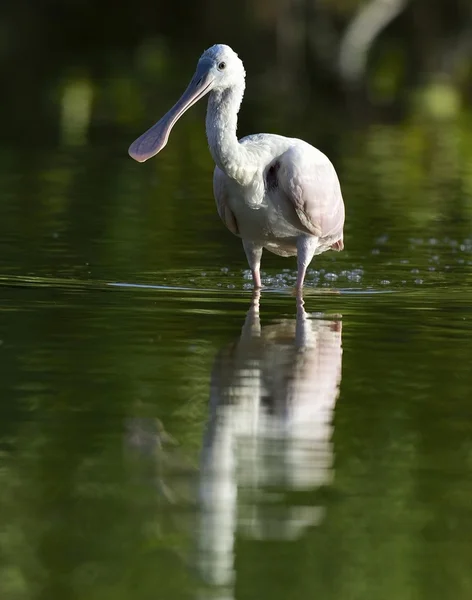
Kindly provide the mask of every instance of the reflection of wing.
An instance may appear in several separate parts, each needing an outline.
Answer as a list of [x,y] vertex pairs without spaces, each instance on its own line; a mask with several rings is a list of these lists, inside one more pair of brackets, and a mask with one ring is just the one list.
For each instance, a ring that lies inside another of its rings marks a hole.
[[[267,393],[273,406],[273,415],[266,427],[276,427],[281,431],[284,442],[280,461],[285,467],[285,484],[293,489],[305,489],[329,483],[331,476],[332,450],[330,441],[332,430],[331,422],[341,376],[341,323],[323,320],[312,320],[304,318],[306,323],[301,332],[305,337],[301,346],[294,346],[293,341],[296,336],[292,322],[287,324],[285,334],[291,333],[291,345],[281,338],[281,324],[264,329],[265,354],[263,373]],[[267,472],[268,484],[274,478]]]
[[[257,438],[258,452],[257,461],[262,463],[262,468],[254,468],[254,458],[243,454],[239,459],[247,466],[242,466],[240,482],[242,486],[267,485],[283,486],[289,489],[310,489],[330,482],[331,474],[332,453],[330,440],[332,431],[332,415],[337,397],[341,373],[341,322],[308,319],[305,314],[300,314],[296,326],[293,321],[285,321],[263,328],[258,345],[260,352],[257,380],[260,390],[252,389],[253,404],[257,404],[257,428],[251,436]],[[247,415],[247,410],[240,406],[240,419]],[[257,472],[258,483],[251,480],[253,472]],[[251,390],[247,389],[245,394],[250,396]],[[234,378],[229,387],[236,383]]]
[[309,490],[331,483],[332,452],[331,441],[333,412],[339,389],[342,353],[340,321],[315,320],[309,318],[300,306],[296,322],[287,320],[261,328],[256,304],[249,311],[239,341],[221,351],[216,358],[212,375],[209,422],[203,444],[200,479],[200,498],[201,516],[199,534],[201,568],[210,581],[229,584],[232,578],[234,534],[238,525],[253,537],[277,536],[286,539],[296,538],[306,526],[318,523],[323,516],[323,506],[291,506],[286,502],[268,507],[271,496],[266,493],[274,485],[279,490]]
[[227,186],[228,178],[218,167],[215,167],[213,182],[213,189],[218,213],[223,222],[230,231],[235,235],[239,235],[238,225],[234,215],[230,208],[229,203],[228,190]]

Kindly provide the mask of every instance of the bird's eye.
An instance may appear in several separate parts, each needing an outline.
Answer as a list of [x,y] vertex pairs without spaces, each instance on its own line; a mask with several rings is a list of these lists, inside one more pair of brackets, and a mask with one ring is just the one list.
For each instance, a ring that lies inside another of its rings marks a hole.
[[226,63],[223,61],[218,64],[218,69],[220,70],[224,70],[226,67]]

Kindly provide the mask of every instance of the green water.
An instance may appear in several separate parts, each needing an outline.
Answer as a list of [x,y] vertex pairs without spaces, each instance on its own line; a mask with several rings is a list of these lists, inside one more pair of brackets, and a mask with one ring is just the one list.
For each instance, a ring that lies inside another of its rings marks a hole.
[[[304,137],[330,154],[339,173],[346,203],[345,252],[324,254],[312,263],[305,292],[305,315],[299,312],[292,292],[296,262],[265,254],[259,314],[251,308],[251,287],[241,243],[226,230],[217,215],[211,193],[212,164],[203,132],[203,107],[196,107],[178,124],[164,153],[141,166],[127,157],[128,144],[165,111],[185,85],[195,57],[182,53],[177,74],[160,73],[160,93],[151,77],[114,71],[92,82],[96,110],[84,125],[79,114],[76,128],[60,125],[64,98],[51,83],[52,108],[43,108],[37,126],[44,132],[27,143],[12,133],[0,148],[0,358],[0,593],[5,600],[196,598],[279,599],[470,598],[472,591],[472,376],[472,309],[471,164],[466,112],[447,125],[414,116],[393,124],[379,121],[351,128],[333,116],[323,119],[307,105],[293,118],[274,110],[274,96],[254,81],[242,117],[243,133],[268,130]],[[135,109],[146,89],[148,106]],[[72,93],[88,94],[79,84]]]

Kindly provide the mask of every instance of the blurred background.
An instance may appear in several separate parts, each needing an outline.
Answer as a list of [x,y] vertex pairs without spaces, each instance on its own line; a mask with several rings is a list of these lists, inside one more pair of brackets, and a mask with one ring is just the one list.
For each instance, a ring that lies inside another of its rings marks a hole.
[[[220,3],[212,0],[183,3],[73,0],[3,0],[0,9],[0,61],[3,78],[0,151],[1,233],[7,255],[5,267],[9,271],[77,276],[140,277],[156,269],[195,266],[193,249],[204,239],[215,241],[224,263],[246,266],[238,242],[222,227],[214,209],[211,190],[212,163],[204,132],[204,103],[192,109],[174,131],[167,151],[143,167],[127,158],[127,145],[170,107],[184,89],[203,50],[216,42],[228,43],[239,53],[247,69],[247,90],[240,117],[239,135],[266,131],[304,138],[328,154],[340,175],[347,207],[347,251],[370,252],[377,238],[386,235],[399,249],[414,236],[462,238],[470,232],[472,185],[471,101],[472,89],[472,4],[467,0],[259,0]],[[7,242],[13,230],[25,233],[21,249]],[[270,256],[266,264],[279,270],[284,261]],[[196,189],[203,202],[187,201]],[[350,236],[356,226],[362,226],[363,236]],[[84,264],[94,265],[86,274]]]
[[[270,598],[469,600],[472,593],[471,503],[472,433],[470,358],[472,351],[470,288],[472,281],[472,3],[468,0],[191,0],[181,3],[158,0],[1,0],[0,5],[0,290],[0,598],[7,600]],[[228,233],[215,211],[211,181],[213,166],[204,131],[204,101],[179,120],[163,153],[142,165],[127,156],[128,145],[168,110],[187,85],[202,51],[216,42],[230,44],[245,62],[247,88],[239,119],[239,136],[265,131],[303,138],[327,153],[339,174],[346,207],[345,250],[316,258],[307,276],[307,338],[312,345],[302,361],[293,339],[296,311],[290,291],[296,275],[294,260],[263,254],[262,337],[240,352],[238,346],[250,301],[250,281],[240,240]],[[214,456],[231,461],[231,412],[220,438],[211,416],[219,395],[244,408],[243,401],[268,402],[268,387],[284,405],[285,384],[305,378],[315,403],[331,389],[322,418],[310,428],[315,438],[304,463],[283,437],[257,454],[257,434],[245,432],[242,481],[235,476],[243,523],[238,523],[231,504],[201,506],[198,484],[232,486],[224,477],[205,480],[200,457],[205,435],[213,440]],[[219,588],[198,573],[198,557],[203,571],[227,577]],[[336,367],[317,373],[318,351]],[[202,512],[214,529],[195,525]],[[292,480],[305,481],[307,489],[294,489]],[[219,516],[228,533],[222,545]]]

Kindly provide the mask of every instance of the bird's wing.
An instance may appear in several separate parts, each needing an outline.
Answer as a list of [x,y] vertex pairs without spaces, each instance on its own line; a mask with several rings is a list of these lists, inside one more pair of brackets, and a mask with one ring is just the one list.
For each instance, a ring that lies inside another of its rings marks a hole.
[[235,217],[230,207],[229,201],[228,178],[217,166],[214,171],[213,184],[213,189],[218,213],[221,219],[228,229],[235,235],[239,235],[239,228]]
[[324,239],[328,238],[333,241],[333,250],[343,250],[343,230],[345,214],[343,200],[339,182],[334,166],[322,152],[307,144],[300,144],[291,147],[273,162],[273,166],[277,173],[277,183],[292,204],[301,223],[310,233]]

